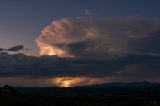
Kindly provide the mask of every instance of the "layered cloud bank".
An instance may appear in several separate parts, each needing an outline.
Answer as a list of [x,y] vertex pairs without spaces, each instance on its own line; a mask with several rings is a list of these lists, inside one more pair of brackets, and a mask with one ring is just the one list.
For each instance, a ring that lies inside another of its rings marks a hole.
[[56,55],[60,57],[98,57],[106,57],[125,54],[145,54],[152,53],[159,54],[160,52],[160,48],[156,45],[159,45],[160,33],[160,21],[158,20],[149,19],[143,18],[136,18],[114,19],[106,19],[100,20],[101,19],[96,19],[72,18],[66,18],[64,19],[56,20],[51,24],[46,27],[42,30],[41,34],[36,40],[37,44],[40,49],[40,54],[43,55]]
[[150,81],[155,81],[159,82],[159,78],[160,72],[159,73],[160,65],[160,56],[150,55],[127,55],[112,59],[78,59],[80,58],[63,59],[53,56],[44,56],[38,57],[30,56],[26,56],[22,54],[16,54],[12,55],[6,54],[0,56],[0,81],[2,85],[5,81],[12,82],[11,84],[17,85],[28,86],[35,86],[51,86],[49,85],[56,86],[73,86],[91,84],[92,84],[115,81],[141,81],[145,80]]
[[[151,81],[160,82],[160,77],[159,79],[160,71],[160,47],[159,49],[160,41],[160,21],[151,19],[141,18],[110,19],[102,19],[104,20],[96,19],[72,18],[66,18],[64,19],[56,20],[51,24],[46,27],[42,30],[40,35],[36,38],[36,42],[39,48],[40,57],[31,56],[27,56],[23,54],[17,54],[11,55],[3,52],[5,49],[0,49],[1,54],[0,57],[0,83],[10,82],[15,85],[32,86],[58,86],[65,87],[72,86],[93,84],[106,82],[119,81]],[[23,49],[23,46],[16,46],[9,49],[16,51]]]

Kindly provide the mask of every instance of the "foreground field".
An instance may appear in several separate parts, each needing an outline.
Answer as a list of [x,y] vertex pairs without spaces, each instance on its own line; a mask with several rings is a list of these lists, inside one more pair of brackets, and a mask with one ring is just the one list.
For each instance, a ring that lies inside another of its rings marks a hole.
[[15,88],[8,86],[6,86],[0,89],[0,106],[50,106],[160,106],[160,89],[158,88]]

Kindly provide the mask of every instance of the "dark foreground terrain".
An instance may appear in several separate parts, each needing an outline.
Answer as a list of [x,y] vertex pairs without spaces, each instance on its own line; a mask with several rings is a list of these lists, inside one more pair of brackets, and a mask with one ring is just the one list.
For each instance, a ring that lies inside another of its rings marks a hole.
[[87,87],[67,88],[53,88],[49,87],[41,88],[14,88],[9,86],[5,86],[0,88],[0,106],[160,106],[160,87]]

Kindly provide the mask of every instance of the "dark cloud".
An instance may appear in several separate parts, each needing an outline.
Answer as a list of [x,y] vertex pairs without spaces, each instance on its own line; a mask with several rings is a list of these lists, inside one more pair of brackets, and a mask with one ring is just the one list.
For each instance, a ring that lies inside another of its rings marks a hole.
[[160,70],[159,72],[160,66],[160,60],[154,60],[156,61],[151,61],[144,63],[136,64],[128,66],[124,69],[120,71],[114,73],[115,77],[116,75],[119,80],[120,81],[148,81],[159,82],[160,80],[159,76],[160,74]]
[[[158,65],[155,65],[155,68],[148,68],[146,71],[146,68],[141,70],[141,64],[145,64],[151,67],[154,67],[153,63],[156,62],[156,64],[159,64],[160,60],[160,56],[148,55],[129,55],[123,56],[113,59],[84,59],[80,58],[80,59],[76,58],[68,59],[62,59],[57,57],[51,56],[44,56],[38,57],[30,56],[26,56],[22,54],[18,54],[14,55],[6,55],[0,56],[0,76],[3,77],[17,77],[38,78],[43,78],[64,77],[68,77],[66,76],[75,77],[96,77],[94,78],[101,77],[116,77],[118,78],[122,76],[125,77],[127,71],[129,66],[130,67],[136,66],[142,71],[139,71],[139,76],[143,76],[143,73],[150,75],[148,78],[154,77],[150,74],[151,70],[154,74],[154,70],[160,69]],[[134,79],[138,78],[135,74]],[[129,74],[128,74],[127,77],[129,81]],[[155,75],[156,73],[158,71],[155,71]],[[152,63],[151,65],[149,64]],[[133,68],[129,69],[130,70]]]
[[0,52],[4,51],[5,50],[7,49],[0,48]]
[[15,51],[16,52],[24,49],[24,46],[22,45],[18,45],[16,46],[10,47],[10,48],[6,50],[8,51]]

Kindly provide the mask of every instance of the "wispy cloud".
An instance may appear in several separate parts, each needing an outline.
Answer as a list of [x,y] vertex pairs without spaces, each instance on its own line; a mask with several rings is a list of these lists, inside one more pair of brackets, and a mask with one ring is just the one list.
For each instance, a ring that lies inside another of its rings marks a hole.
[[89,16],[93,15],[93,12],[92,11],[87,9],[88,10],[84,10],[84,14],[85,16]]

